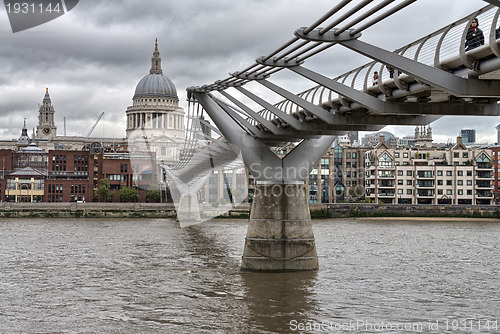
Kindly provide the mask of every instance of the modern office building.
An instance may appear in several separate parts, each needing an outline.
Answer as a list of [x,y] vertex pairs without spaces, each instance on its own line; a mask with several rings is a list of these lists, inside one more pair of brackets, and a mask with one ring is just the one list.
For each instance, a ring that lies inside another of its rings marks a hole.
[[460,135],[463,139],[463,143],[466,144],[471,144],[476,143],[476,130],[472,129],[463,129],[460,131]]
[[363,147],[374,147],[378,144],[380,136],[382,135],[386,138],[386,142],[389,147],[393,148],[397,148],[398,146],[398,138],[393,134],[389,132],[385,131],[381,131],[376,133],[366,135],[362,138],[361,143]]

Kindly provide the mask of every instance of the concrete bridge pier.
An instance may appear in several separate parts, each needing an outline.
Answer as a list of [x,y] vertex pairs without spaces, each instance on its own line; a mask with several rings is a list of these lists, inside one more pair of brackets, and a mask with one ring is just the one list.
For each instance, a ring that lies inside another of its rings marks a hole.
[[200,209],[199,207],[197,195],[196,195],[203,186],[208,178],[210,174],[199,176],[187,184],[179,177],[174,174],[167,166],[162,165],[161,167],[175,188],[171,188],[171,193],[176,207],[177,217],[181,227],[186,227],[194,224],[201,223]]
[[241,268],[244,270],[278,272],[308,270],[318,269],[318,261],[308,202],[308,198],[304,184],[276,184],[270,185],[262,184],[256,186],[254,199],[252,205],[251,214],[246,236]]
[[323,155],[333,142],[336,136],[326,136],[305,139],[283,158],[279,158],[263,141],[249,134],[239,124],[225,114],[223,110],[208,93],[194,92],[195,97],[217,125],[219,129],[237,153],[241,153],[244,163],[256,181],[256,186],[247,233],[241,266],[243,270],[273,272],[313,270],[318,269],[318,260],[310,215],[308,195],[305,186],[305,181]]

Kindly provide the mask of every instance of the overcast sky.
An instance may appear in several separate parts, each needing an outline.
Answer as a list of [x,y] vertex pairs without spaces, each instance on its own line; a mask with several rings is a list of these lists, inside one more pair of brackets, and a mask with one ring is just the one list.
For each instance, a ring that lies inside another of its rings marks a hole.
[[[79,4],[69,13],[48,23],[22,32],[12,33],[5,8],[0,7],[0,125],[0,139],[19,138],[24,117],[30,130],[37,125],[38,108],[47,86],[56,112],[57,134],[63,134],[63,117],[66,118],[68,136],[85,133],[101,112],[105,112],[104,118],[94,132],[94,136],[125,137],[125,110],[131,105],[136,85],[143,76],[149,73],[154,43],[157,37],[164,73],[176,84],[181,106],[186,108],[186,87],[212,83],[252,64],[257,57],[268,54],[292,38],[294,30],[311,24],[338,2],[333,0],[213,0],[209,1],[195,0],[110,0],[102,1],[80,0]],[[407,8],[363,33],[362,40],[393,50],[424,36],[488,4],[482,0],[419,0]],[[477,130],[478,141],[494,143],[496,139],[495,127],[500,121],[497,117],[445,117],[432,124],[435,141],[455,140],[460,128],[473,128]],[[316,58],[307,61],[308,67],[320,69],[323,74],[335,77],[369,61],[337,46]],[[284,76],[277,79],[285,88],[297,93],[314,85],[296,80],[297,76]],[[386,127],[399,137],[413,134],[414,127]]]

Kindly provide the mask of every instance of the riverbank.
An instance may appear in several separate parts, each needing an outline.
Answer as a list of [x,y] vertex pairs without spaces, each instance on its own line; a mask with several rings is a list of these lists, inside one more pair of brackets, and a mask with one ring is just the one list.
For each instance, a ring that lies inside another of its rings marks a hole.
[[13,218],[115,218],[176,218],[176,213],[174,205],[170,203],[167,204],[163,203],[79,203],[73,202],[69,203],[15,203],[5,202],[0,204],[0,217]]
[[327,204],[319,211],[327,216],[323,218],[337,218],[360,217],[452,217],[475,218],[500,218],[500,206],[462,205],[422,205],[400,204],[379,204],[344,203],[340,204]]
[[[88,218],[177,218],[175,207],[172,203],[73,203],[20,203],[2,202],[0,206],[0,217],[13,218],[77,218],[81,217]],[[334,218],[389,217],[420,217],[485,218],[500,218],[499,206],[442,205],[410,205],[398,204],[386,205],[374,204],[342,203],[340,204],[310,204],[311,217],[315,219]],[[219,216],[220,218],[247,219],[250,214],[250,204],[241,204]],[[211,217],[219,214],[214,207],[214,213],[210,211],[211,207],[206,207],[202,210]]]

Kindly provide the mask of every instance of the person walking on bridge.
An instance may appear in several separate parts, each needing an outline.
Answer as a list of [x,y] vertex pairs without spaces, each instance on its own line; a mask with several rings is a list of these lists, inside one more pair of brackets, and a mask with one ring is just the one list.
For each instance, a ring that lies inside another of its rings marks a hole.
[[468,51],[478,47],[481,45],[484,45],[484,38],[483,33],[479,27],[478,19],[474,17],[471,24],[468,29],[466,36],[465,49],[465,51]]

